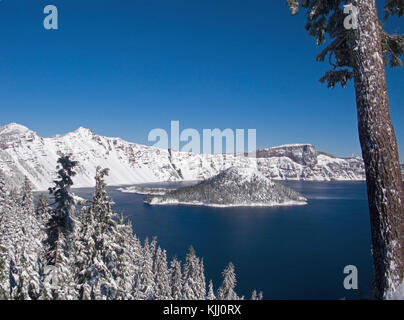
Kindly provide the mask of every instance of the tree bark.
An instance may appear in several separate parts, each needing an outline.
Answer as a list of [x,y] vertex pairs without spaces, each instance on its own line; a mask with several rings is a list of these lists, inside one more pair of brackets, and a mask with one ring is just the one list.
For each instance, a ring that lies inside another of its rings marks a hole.
[[372,238],[372,252],[374,260],[374,271],[375,297],[381,299],[388,299],[391,295],[403,281],[404,277],[404,193],[396,139],[390,116],[385,71],[381,41],[381,36],[375,0],[357,0],[356,5],[358,9],[358,27],[353,33],[354,42],[353,55],[354,85],[355,85],[359,136],[365,166]]

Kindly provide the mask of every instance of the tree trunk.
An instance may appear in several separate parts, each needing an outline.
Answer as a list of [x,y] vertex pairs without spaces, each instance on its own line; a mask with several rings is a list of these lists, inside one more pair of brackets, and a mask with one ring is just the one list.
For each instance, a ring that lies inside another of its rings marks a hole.
[[354,36],[353,62],[357,109],[359,137],[365,166],[372,238],[372,252],[374,260],[374,270],[375,292],[376,298],[389,298],[404,279],[404,196],[397,144],[393,127],[390,119],[388,98],[379,24],[376,7],[374,0],[358,0],[356,5],[358,9],[358,28],[353,32]]

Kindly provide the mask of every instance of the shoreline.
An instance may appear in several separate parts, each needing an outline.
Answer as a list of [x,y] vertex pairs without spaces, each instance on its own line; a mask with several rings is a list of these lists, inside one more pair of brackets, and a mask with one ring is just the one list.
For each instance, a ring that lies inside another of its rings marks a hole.
[[289,201],[282,203],[265,203],[243,204],[211,204],[200,202],[184,202],[176,201],[168,202],[170,201],[155,203],[152,202],[154,201],[148,202],[145,201],[143,202],[151,206],[173,206],[177,205],[184,206],[200,206],[220,208],[224,208],[247,207],[269,207],[292,206],[298,206],[307,205],[309,201]]

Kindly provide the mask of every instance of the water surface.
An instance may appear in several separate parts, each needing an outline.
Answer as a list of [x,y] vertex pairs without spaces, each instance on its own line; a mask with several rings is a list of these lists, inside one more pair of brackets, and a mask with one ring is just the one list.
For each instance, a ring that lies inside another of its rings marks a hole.
[[[183,259],[188,248],[192,243],[198,255],[204,258],[207,280],[212,279],[216,288],[221,284],[221,272],[230,260],[235,264],[238,283],[236,288],[238,293],[249,298],[252,289],[263,290],[265,299],[356,299],[369,297],[372,274],[371,241],[365,182],[292,182],[283,182],[308,198],[308,205],[302,206],[262,208],[219,208],[192,206],[150,206],[143,203],[143,195],[118,192],[117,187],[109,187],[109,194],[115,202],[115,210],[130,218],[133,223],[134,231],[142,240],[148,237],[157,236],[159,245],[167,250],[168,256]],[[359,290],[345,290],[343,286],[343,270],[346,265],[355,265],[359,272]],[[85,198],[91,197],[92,189],[74,189],[75,193]],[[152,185],[147,186],[169,186],[165,184]]]

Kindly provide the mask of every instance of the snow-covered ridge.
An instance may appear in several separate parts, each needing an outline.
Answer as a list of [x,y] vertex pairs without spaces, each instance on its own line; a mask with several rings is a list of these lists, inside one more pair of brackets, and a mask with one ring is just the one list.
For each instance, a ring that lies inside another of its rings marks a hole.
[[154,205],[171,205],[175,204],[194,205],[221,207],[264,206],[270,206],[301,205],[306,204],[307,199],[295,191],[269,179],[256,169],[250,168],[240,168],[232,167],[221,172],[215,176],[210,178],[195,185],[167,191],[161,195],[149,195],[145,197],[145,202]]
[[8,176],[11,183],[20,183],[26,175],[33,184],[36,190],[46,190],[52,183],[55,173],[56,162],[61,153],[71,153],[78,162],[77,175],[74,180],[75,187],[90,187],[94,185],[94,178],[96,166],[111,168],[110,175],[107,179],[107,183],[111,185],[125,185],[168,181],[201,180],[209,178],[230,167],[247,168],[256,168],[266,177],[278,180],[315,180],[319,181],[340,180],[364,180],[364,170],[362,160],[358,158],[337,158],[317,151],[311,144],[300,144],[281,146],[257,151],[257,159],[238,156],[217,154],[213,155],[205,155],[166,150],[125,141],[119,138],[113,138],[100,136],[88,129],[81,127],[73,132],[46,138],[42,138],[35,132],[19,124],[11,123],[0,128],[0,168]]

